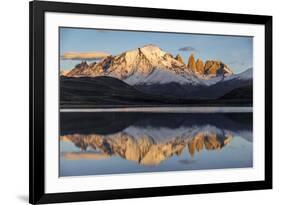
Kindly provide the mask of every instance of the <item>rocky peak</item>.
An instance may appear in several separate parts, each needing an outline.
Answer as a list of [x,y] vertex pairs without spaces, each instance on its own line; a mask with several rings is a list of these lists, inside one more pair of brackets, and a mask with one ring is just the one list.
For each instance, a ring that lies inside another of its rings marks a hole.
[[200,74],[201,75],[205,74],[204,73],[204,63],[199,57],[196,62],[196,72]]
[[188,66],[187,64],[188,70],[189,68],[192,72],[196,73],[196,66],[194,54],[192,53],[189,57],[188,62]]
[[65,75],[71,77],[73,77],[74,76],[83,74],[89,67],[88,63],[85,61],[83,61],[79,64],[78,64],[71,70]]
[[207,75],[215,76],[220,75],[232,75],[233,73],[229,67],[225,64],[220,61],[214,60],[207,60],[204,67],[204,74]]
[[82,68],[88,67],[88,63],[86,61],[82,61],[81,63],[76,65],[75,68],[79,68],[84,69]]
[[184,64],[183,58],[178,54],[179,55],[176,55],[175,59],[181,63]]
[[165,58],[166,60],[170,58],[174,58],[172,54],[168,53],[167,52],[164,56],[164,60]]
[[220,61],[216,60],[207,60],[205,63],[199,58],[195,61],[194,53],[189,56],[187,68],[197,75],[202,76],[214,77],[220,75],[225,76],[232,75],[233,73],[229,67],[227,65]]
[[67,76],[68,71],[64,70],[60,70],[60,76]]
[[93,62],[89,64],[89,67],[94,67],[96,64],[96,62]]

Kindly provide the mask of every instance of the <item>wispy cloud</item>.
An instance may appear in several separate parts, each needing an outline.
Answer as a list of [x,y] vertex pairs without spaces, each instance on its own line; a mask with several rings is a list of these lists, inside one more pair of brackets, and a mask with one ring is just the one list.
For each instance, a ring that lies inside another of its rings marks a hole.
[[197,49],[193,47],[189,46],[184,46],[186,47],[182,47],[177,50],[182,51],[195,51],[193,52],[197,51]]
[[68,52],[64,53],[61,57],[61,59],[66,60],[98,60],[106,57],[110,55],[110,54],[103,52],[99,52],[93,51],[95,52]]

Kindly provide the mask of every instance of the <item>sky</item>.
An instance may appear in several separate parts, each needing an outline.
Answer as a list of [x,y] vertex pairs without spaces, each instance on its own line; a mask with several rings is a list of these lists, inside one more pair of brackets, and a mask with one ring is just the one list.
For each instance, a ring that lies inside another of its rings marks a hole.
[[[105,53],[113,55],[118,55],[125,51],[134,49],[149,44],[153,44],[159,46],[164,51],[175,55],[180,54],[186,63],[190,54],[194,53],[196,59],[200,58],[204,61],[209,60],[220,60],[231,67],[234,73],[239,73],[253,67],[253,38],[246,36],[231,36],[199,34],[152,32],[130,31],[108,30],[72,28],[60,28],[60,56],[70,52],[92,52]],[[68,70],[73,68],[76,64],[80,63],[82,59],[75,60],[71,59],[63,59],[61,56],[60,61],[60,68],[63,70]],[[86,59],[90,62],[92,60]]]

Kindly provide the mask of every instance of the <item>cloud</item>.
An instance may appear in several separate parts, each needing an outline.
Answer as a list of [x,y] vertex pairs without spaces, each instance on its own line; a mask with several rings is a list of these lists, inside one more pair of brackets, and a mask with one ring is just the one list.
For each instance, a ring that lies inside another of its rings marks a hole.
[[110,54],[103,52],[65,52],[61,57],[61,59],[66,60],[98,60],[106,57],[110,55]]
[[109,155],[104,153],[95,153],[89,152],[91,153],[87,152],[65,152],[64,154],[63,152],[63,157],[68,160],[79,160],[84,159],[99,160],[103,160],[109,158]]
[[197,51],[197,49],[193,47],[189,46],[184,46],[186,47],[182,47],[177,50],[182,51],[195,51],[193,52]]

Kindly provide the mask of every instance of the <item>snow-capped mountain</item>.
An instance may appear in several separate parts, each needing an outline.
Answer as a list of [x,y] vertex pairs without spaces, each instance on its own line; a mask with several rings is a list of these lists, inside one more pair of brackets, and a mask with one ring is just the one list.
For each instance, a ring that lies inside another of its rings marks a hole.
[[234,80],[232,79],[241,80],[248,80],[253,79],[253,68],[250,68],[246,70],[245,71],[238,74],[233,75],[226,78],[225,80]]
[[[67,105],[69,102],[74,103],[86,102],[89,104],[108,106],[118,104],[118,105],[183,104],[193,103],[198,104],[210,103],[213,104],[220,102],[221,104],[228,103],[251,105],[252,101],[252,77],[253,69],[251,68],[239,74],[234,74],[229,66],[220,61],[212,60],[208,60],[204,62],[200,59],[196,60],[193,54],[190,55],[186,65],[180,55],[174,56],[153,45],[147,45],[130,51],[127,51],[115,56],[108,56],[98,62],[91,63],[83,62],[62,76],[61,85],[61,100]],[[196,103],[189,100],[198,100]]]
[[194,85],[205,84],[204,82],[214,78],[221,77],[231,76],[233,73],[227,65],[219,61],[207,60],[205,64],[200,58],[196,62],[193,53],[188,60],[188,64],[185,64],[180,55],[174,57],[170,54],[163,51],[162,49],[155,45],[150,44],[134,50],[128,51],[116,56],[109,56],[97,63],[88,64],[85,62],[80,63],[67,74],[68,77],[77,77],[86,76],[90,77],[101,76],[108,76],[120,79],[131,85],[147,84],[148,85],[157,83],[158,84],[162,84],[174,82],[181,84],[190,84]]

